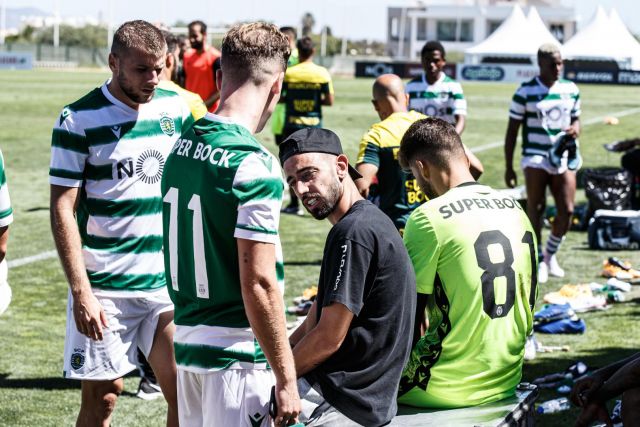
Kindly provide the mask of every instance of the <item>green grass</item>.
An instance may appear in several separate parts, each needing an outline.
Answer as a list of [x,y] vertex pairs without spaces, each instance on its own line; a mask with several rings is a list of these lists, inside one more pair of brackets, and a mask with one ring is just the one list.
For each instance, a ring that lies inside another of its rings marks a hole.
[[[61,379],[67,285],[57,259],[50,259],[10,270],[10,281],[14,294],[12,305],[0,319],[0,426],[55,426],[73,424],[80,400],[78,383]],[[0,72],[0,146],[4,152],[11,195],[15,213],[9,246],[9,259],[16,259],[54,249],[48,222],[48,170],[51,128],[63,105],[78,98],[107,78],[104,72],[34,72]],[[635,291],[627,301],[603,312],[584,314],[588,332],[580,336],[537,336],[546,345],[570,345],[571,352],[545,354],[525,365],[524,376],[527,381],[543,374],[562,370],[577,359],[599,367],[627,355],[640,347],[640,340],[637,336],[640,292]],[[287,302],[307,287],[317,282],[325,237],[330,225],[307,217],[283,216],[281,231],[286,264]],[[465,84],[464,89],[469,102],[469,119],[463,141],[472,148],[502,140],[506,127],[508,105],[516,84]],[[355,160],[359,138],[377,118],[370,102],[371,80],[336,80],[336,105],[326,109],[325,125],[338,133],[350,158]],[[571,232],[559,255],[560,262],[567,270],[567,277],[562,281],[554,279],[540,287],[540,297],[566,283],[581,283],[597,280],[601,262],[607,253],[587,250],[585,233]],[[640,113],[622,117],[619,126],[605,126],[600,119],[584,127],[581,145],[586,167],[619,165],[619,155],[604,152],[602,143],[638,135],[636,127]],[[589,122],[608,114],[636,107],[640,94],[640,88],[582,85],[583,120]],[[126,378],[126,394],[118,401],[113,426],[159,426],[164,416],[163,402],[145,402],[134,398],[138,378]],[[504,162],[501,147],[477,153],[487,171],[480,181],[496,187],[503,187]],[[564,425],[570,423],[577,413],[573,411],[539,418],[539,425]],[[637,252],[619,252],[618,255],[640,266],[640,257]],[[259,138],[275,153],[272,135],[265,131]],[[555,397],[554,393],[544,392],[542,399]]]

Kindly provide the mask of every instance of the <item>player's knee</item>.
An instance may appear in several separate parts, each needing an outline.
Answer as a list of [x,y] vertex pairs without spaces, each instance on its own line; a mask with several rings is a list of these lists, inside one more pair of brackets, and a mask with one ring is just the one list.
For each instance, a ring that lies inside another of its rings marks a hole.
[[117,399],[123,392],[123,385],[122,381],[114,381],[116,382],[102,384],[96,387],[92,387],[83,393],[83,398],[89,401],[90,406],[94,408],[98,412],[100,412],[106,416],[113,412]]
[[623,426],[636,426],[640,425],[640,388],[635,388],[625,391],[622,395],[622,411],[621,413],[623,421]]

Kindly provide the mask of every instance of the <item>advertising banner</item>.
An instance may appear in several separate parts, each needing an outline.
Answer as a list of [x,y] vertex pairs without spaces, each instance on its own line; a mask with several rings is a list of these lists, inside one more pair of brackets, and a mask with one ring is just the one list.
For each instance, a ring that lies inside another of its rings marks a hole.
[[33,68],[33,57],[31,53],[0,52],[0,69],[16,69],[27,70]]

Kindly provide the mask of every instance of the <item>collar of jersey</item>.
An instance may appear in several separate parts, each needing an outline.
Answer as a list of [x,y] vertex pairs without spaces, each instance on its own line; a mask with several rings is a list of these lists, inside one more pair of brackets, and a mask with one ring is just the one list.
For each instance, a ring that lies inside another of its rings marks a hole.
[[422,74],[422,78],[423,84],[425,84],[427,86],[433,86],[437,84],[442,82],[446,76],[444,72],[442,70],[440,73],[440,77],[432,84],[434,85],[429,84],[427,80],[426,79],[426,72],[423,71]]
[[102,85],[101,90],[104,96],[113,104],[123,109],[127,112],[131,114],[139,114],[139,110],[136,110],[114,97],[110,92],[108,88],[109,83],[111,82],[111,77]]
[[231,117],[221,116],[207,111],[206,116],[209,120],[226,124],[230,124],[238,126],[244,128],[250,135],[251,133],[247,127],[239,122],[235,120]]

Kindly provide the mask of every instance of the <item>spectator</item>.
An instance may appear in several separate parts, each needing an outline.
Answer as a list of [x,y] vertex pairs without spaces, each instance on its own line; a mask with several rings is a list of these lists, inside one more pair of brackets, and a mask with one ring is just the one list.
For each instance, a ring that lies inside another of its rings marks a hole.
[[6,258],[7,246],[9,234],[8,228],[13,221],[13,211],[11,205],[5,171],[4,158],[0,150],[0,315],[5,312],[11,302],[12,292],[7,280],[8,270]]
[[215,112],[217,108],[220,96],[216,82],[216,78],[213,65],[216,59],[220,57],[220,52],[209,44],[207,37],[207,27],[205,23],[201,21],[193,21],[188,25],[190,49],[185,52],[183,58],[183,66],[185,77],[185,89],[198,94],[203,99],[205,104],[210,112]]

